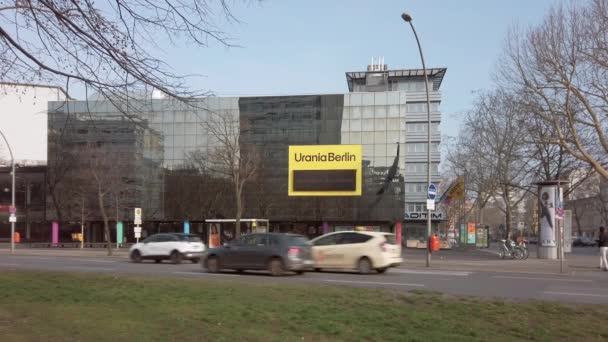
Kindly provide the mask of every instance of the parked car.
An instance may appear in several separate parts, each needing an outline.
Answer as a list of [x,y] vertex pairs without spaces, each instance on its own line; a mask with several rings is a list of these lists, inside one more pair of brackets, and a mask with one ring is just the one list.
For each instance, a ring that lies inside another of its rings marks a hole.
[[584,237],[580,237],[573,240],[572,245],[572,246],[577,247],[593,247],[597,245],[597,241],[593,240],[592,238]]
[[538,244],[538,237],[528,237],[527,240],[528,244],[536,244],[534,245]]
[[292,234],[266,233],[255,233],[242,236],[222,246],[210,249],[206,252],[202,262],[203,266],[208,272],[215,273],[225,269],[233,269],[238,271],[249,270],[268,270],[272,276],[280,276],[286,271],[294,271],[299,274],[307,270],[311,270],[314,264],[312,258],[310,241],[304,236]]
[[345,231],[326,234],[312,240],[312,249],[315,262],[315,270],[330,269],[338,269],[357,270],[363,274],[370,273],[373,269],[380,273],[384,273],[388,268],[400,265],[403,261],[401,254],[401,247],[397,242],[394,234],[378,232]]
[[205,249],[205,247],[199,236],[179,233],[158,233],[150,236],[140,242],[133,245],[130,249],[129,255],[133,262],[138,263],[146,259],[150,259],[158,263],[165,259],[169,259],[174,264],[178,264],[185,259],[190,260],[194,263],[198,263]]

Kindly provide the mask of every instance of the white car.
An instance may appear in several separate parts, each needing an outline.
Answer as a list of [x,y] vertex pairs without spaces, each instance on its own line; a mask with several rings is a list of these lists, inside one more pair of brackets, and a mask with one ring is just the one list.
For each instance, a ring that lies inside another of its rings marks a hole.
[[311,241],[312,246],[313,257],[315,261],[315,270],[328,269],[338,269],[357,270],[361,273],[370,273],[373,269],[379,273],[383,273],[390,267],[394,267],[400,265],[403,261],[401,253],[401,246],[397,244],[394,234],[378,232],[354,231],[345,231],[341,232],[330,233],[316,238]]
[[149,259],[154,260],[158,264],[164,259],[169,259],[173,264],[178,264],[184,259],[190,260],[194,263],[198,263],[206,249],[199,236],[180,233],[160,233],[149,236],[144,240],[132,246],[129,253],[130,257],[133,262],[138,263],[145,259]]

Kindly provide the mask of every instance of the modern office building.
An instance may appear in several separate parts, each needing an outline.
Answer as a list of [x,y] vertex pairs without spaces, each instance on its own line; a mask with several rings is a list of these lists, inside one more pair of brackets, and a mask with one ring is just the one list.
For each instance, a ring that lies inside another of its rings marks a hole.
[[[115,100],[49,102],[49,132],[48,171],[50,179],[58,179],[58,187],[64,189],[47,196],[47,218],[59,220],[54,202],[68,201],[69,189],[93,176],[95,167],[105,169],[106,214],[114,221],[132,222],[132,207],[143,207],[144,232],[178,230],[187,220],[190,231],[204,233],[202,222],[206,219],[235,217],[235,198],[230,179],[212,162],[225,148],[221,138],[210,126],[218,123],[212,118],[222,118],[228,136],[237,136],[241,154],[253,150],[256,156],[255,175],[243,188],[244,217],[269,219],[271,231],[290,231],[314,236],[325,231],[361,228],[393,232],[396,222],[404,223],[404,236],[414,244],[426,235],[425,219],[427,148],[427,117],[423,70],[388,70],[385,65],[370,65],[367,71],[346,73],[349,92],[344,94],[247,97],[211,97],[186,104],[172,99],[134,100],[127,111]],[[362,196],[288,197],[288,150],[290,145],[337,145],[353,144],[362,146]],[[432,180],[439,183],[440,141],[440,88],[446,69],[429,69],[432,118]],[[90,225],[100,227],[99,203],[88,206]],[[79,221],[79,216],[64,210],[60,221]],[[78,159],[77,166],[61,174],[72,161]],[[394,177],[387,177],[393,163],[397,167]],[[101,239],[99,227],[90,239]],[[433,221],[436,225],[443,215],[437,213]],[[132,239],[127,223],[127,239]]]

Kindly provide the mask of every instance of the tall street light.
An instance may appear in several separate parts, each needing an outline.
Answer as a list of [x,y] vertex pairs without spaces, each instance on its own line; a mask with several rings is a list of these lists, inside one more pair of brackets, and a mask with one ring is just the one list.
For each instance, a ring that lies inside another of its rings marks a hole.
[[[11,216],[13,215],[12,210],[14,210],[15,206],[15,165],[12,150],[9,143],[4,134],[0,130],[0,134],[4,140],[8,148],[10,155],[11,159],[12,177],[12,195],[11,212]],[[11,253],[14,253],[14,242],[15,224],[14,220],[11,220],[11,245],[10,249]]]
[[[404,21],[409,24],[414,34],[417,44],[422,64],[425,83],[427,106],[427,119],[428,123],[427,132],[427,138],[428,142],[427,149],[427,189],[430,188],[431,182],[431,116],[429,88],[428,77],[423,54],[420,42],[416,31],[412,22],[412,18],[410,14],[404,12],[401,16]],[[426,260],[426,266],[430,268],[431,258],[430,248],[431,226],[431,210],[427,209],[427,237]]]

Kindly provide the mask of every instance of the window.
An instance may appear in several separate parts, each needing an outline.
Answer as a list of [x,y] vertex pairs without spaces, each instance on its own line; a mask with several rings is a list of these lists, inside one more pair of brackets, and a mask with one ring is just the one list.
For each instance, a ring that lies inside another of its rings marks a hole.
[[406,192],[411,193],[424,193],[426,192],[427,184],[425,183],[407,183],[405,184],[406,190]]
[[[407,132],[412,133],[418,133],[427,132],[428,122],[409,122],[406,124],[406,128]],[[439,132],[439,123],[437,122],[433,122],[431,126],[432,128],[432,133],[436,133]]]
[[406,144],[407,148],[407,152],[410,153],[419,153],[426,152],[426,148],[427,144],[425,143],[408,143]]
[[342,239],[340,240],[340,244],[355,244],[362,243],[366,242],[372,238],[372,236],[364,234],[358,233],[352,233],[348,233],[339,234],[342,235]]
[[306,246],[310,245],[310,241],[305,237],[303,236],[287,235],[286,238],[288,245],[293,246]]
[[[408,113],[426,113],[427,109],[426,102],[411,102],[406,104],[406,109]],[[437,102],[431,102],[431,112],[434,112],[439,111],[439,103]]]
[[406,206],[406,211],[409,212],[414,212],[419,213],[426,212],[426,203],[407,203]]
[[242,237],[240,240],[240,244],[246,246],[254,246],[267,245],[268,243],[267,235],[261,234],[252,234]]
[[319,239],[315,241],[314,245],[316,246],[320,246],[333,245],[337,244],[339,242],[337,241],[341,239],[341,234],[332,234]]
[[[427,169],[427,163],[406,163],[406,172],[409,173],[426,173]],[[431,172],[436,173],[438,172],[438,168],[439,164],[437,163],[432,163],[431,166]]]
[[393,234],[385,234],[384,237],[386,239],[386,243],[394,245],[398,245],[397,244],[396,236]]

